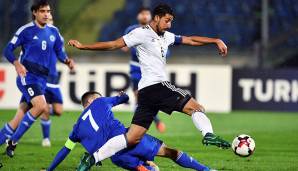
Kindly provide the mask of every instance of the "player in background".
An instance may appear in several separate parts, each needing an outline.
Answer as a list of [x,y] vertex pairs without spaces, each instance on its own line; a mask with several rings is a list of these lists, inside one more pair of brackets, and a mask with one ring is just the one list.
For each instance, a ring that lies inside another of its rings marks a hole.
[[[45,92],[45,97],[48,104],[48,107],[45,113],[42,114],[40,118],[41,120],[41,125],[43,137],[42,144],[43,147],[49,147],[51,146],[50,137],[50,130],[51,122],[49,119],[49,115],[61,116],[63,109],[62,102],[63,104],[62,95],[58,84],[59,78],[59,76],[56,68],[57,58],[55,53],[54,51],[53,56],[50,68],[50,73],[47,79],[47,84]],[[0,134],[1,139],[0,140],[0,144],[3,144],[5,141],[5,139],[9,139],[11,135],[7,134],[6,133],[7,136],[3,135],[7,128],[11,128],[13,133],[15,129],[16,129],[20,122],[23,118],[25,113],[32,107],[31,103],[28,105],[24,96],[21,97],[19,108],[15,116],[5,127],[1,129]],[[49,15],[48,22],[48,24],[53,25],[53,22],[52,15]],[[24,55],[21,51],[20,56]]]
[[[126,132],[127,130],[121,122],[115,118],[111,107],[127,102],[129,98],[124,92],[120,92],[118,96],[110,97],[102,97],[100,93],[91,91],[83,94],[81,101],[84,109],[74,125],[71,133],[63,148],[58,153],[53,161],[47,171],[53,171],[66,157],[75,146],[77,142],[81,143],[84,148],[89,152],[84,155],[82,162],[87,161],[92,161],[89,163],[81,163],[78,168],[79,171],[87,171],[95,164],[95,160],[93,156],[88,154],[92,154],[106,142],[111,138]],[[191,157],[181,151],[167,147],[162,141],[146,133],[138,145],[132,148],[123,150],[119,152],[111,158],[113,163],[120,167],[130,170],[143,171],[154,171],[153,165],[148,165],[146,161],[153,161],[155,156],[165,157],[171,159],[180,166],[187,168],[191,168],[200,171],[209,171],[209,168],[201,164]]]
[[[47,110],[47,104],[44,96],[47,78],[50,68],[50,62],[53,57],[52,53],[55,52],[60,61],[66,64],[71,70],[74,66],[74,61],[68,58],[64,50],[63,40],[57,28],[51,25],[47,25],[51,10],[49,4],[46,0],[40,0],[33,3],[31,9],[33,21],[19,28],[12,39],[7,45],[4,51],[4,55],[10,63],[14,64],[17,74],[17,85],[22,94],[26,98],[26,103],[20,103],[19,108],[14,119],[9,123],[5,124],[0,135],[1,145],[4,143],[6,138],[9,137],[8,145],[6,149],[6,154],[11,157],[13,157],[17,143],[24,134],[32,125],[39,116]],[[23,53],[19,60],[15,56],[13,52],[19,46],[21,47]],[[23,117],[21,114],[22,112],[26,114]],[[32,107],[29,106],[30,103]]]
[[223,148],[230,148],[231,144],[220,137],[214,134],[212,125],[208,117],[206,116],[204,107],[200,104],[187,92],[179,88],[177,88],[168,81],[166,70],[166,54],[169,46],[180,43],[181,44],[193,46],[200,46],[210,44],[215,44],[222,56],[227,56],[227,47],[223,41],[217,38],[213,38],[194,36],[178,36],[166,30],[171,29],[171,24],[174,18],[174,14],[171,8],[165,4],[160,4],[153,10],[153,19],[148,26],[136,28],[128,34],[115,40],[106,42],[97,42],[93,44],[82,44],[76,40],[70,40],[68,44],[82,50],[113,50],[122,48],[126,46],[136,48],[141,67],[142,77],[138,87],[139,91],[138,96],[138,105],[127,134],[120,135],[112,138],[104,145],[93,154],[97,162],[101,161],[113,155],[121,150],[139,143],[149,128],[156,113],[160,110],[170,115],[174,111],[181,112],[191,117],[193,123],[203,136],[202,143],[205,145],[214,145]]
[[[135,99],[136,99],[136,106],[137,104],[138,90],[138,86],[139,82],[141,79],[141,70],[138,58],[136,53],[136,49],[133,47],[130,48],[130,49],[127,47],[122,48],[122,50],[126,52],[127,52],[130,50],[131,57],[130,64],[130,78],[133,91]],[[137,16],[138,24],[132,25],[130,26],[125,30],[124,35],[128,34],[129,33],[136,28],[148,25],[152,19],[150,9],[148,8],[143,7],[139,9]],[[154,120],[157,130],[162,133],[165,132],[166,128],[165,124],[159,119],[158,115],[157,114],[154,118]]]
[[[46,111],[42,114],[40,118],[41,120],[41,124],[43,137],[42,144],[43,147],[49,147],[51,146],[50,137],[50,130],[51,124],[50,115],[55,116],[61,116],[63,111],[63,100],[62,95],[59,84],[60,76],[58,72],[56,67],[57,61],[56,53],[54,51],[52,59],[51,57],[49,76],[48,74],[45,92],[45,96],[48,106]],[[53,21],[52,14],[51,16],[50,14],[48,23],[53,26]]]

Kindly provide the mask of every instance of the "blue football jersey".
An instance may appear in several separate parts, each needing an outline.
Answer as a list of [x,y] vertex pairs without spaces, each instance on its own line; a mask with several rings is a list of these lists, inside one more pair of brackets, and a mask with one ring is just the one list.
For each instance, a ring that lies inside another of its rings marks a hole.
[[38,27],[34,21],[33,21],[19,28],[10,42],[9,42],[4,51],[4,55],[8,60],[11,64],[16,59],[13,52],[17,47],[21,46],[23,52],[20,58],[21,63],[25,66],[28,71],[36,74],[41,75],[47,76],[50,71],[50,65],[54,52],[60,60],[64,62],[67,57],[64,48],[64,43],[63,39],[58,30],[55,26],[51,25],[47,25],[43,28]]
[[91,154],[92,154],[107,142],[111,138],[118,135],[125,134],[126,130],[123,124],[119,120],[115,119],[114,115],[112,111],[112,107],[117,105],[123,103],[127,102],[129,98],[126,94],[121,96],[109,97],[102,97],[97,99],[93,101],[91,105],[86,108],[82,113],[74,126],[69,138],[72,141],[81,143],[86,150]]

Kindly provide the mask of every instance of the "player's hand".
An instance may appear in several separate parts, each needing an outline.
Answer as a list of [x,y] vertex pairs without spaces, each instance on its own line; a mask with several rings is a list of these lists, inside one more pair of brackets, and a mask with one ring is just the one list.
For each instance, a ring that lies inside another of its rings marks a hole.
[[69,58],[67,58],[65,62],[65,63],[71,71],[73,71],[75,67],[75,63],[73,59]]
[[69,40],[68,45],[71,46],[75,47],[79,49],[81,49],[82,48],[82,44],[80,42],[76,40]]
[[219,54],[224,57],[225,56],[227,55],[228,51],[228,49],[226,45],[221,39],[217,39],[216,43],[219,51]]
[[23,65],[17,60],[15,61],[13,62],[15,63],[13,63],[15,67],[17,74],[21,77],[25,77],[27,72],[28,72],[26,68],[23,66],[25,65]]

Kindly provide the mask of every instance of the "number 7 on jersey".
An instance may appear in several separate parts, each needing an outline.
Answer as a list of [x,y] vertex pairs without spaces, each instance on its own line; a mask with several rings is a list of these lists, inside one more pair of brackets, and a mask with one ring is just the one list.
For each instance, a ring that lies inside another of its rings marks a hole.
[[82,116],[82,120],[86,121],[84,120],[88,119],[86,118],[89,117],[89,122],[90,120],[91,125],[96,132],[98,131],[99,127],[95,121],[93,117],[90,109]]

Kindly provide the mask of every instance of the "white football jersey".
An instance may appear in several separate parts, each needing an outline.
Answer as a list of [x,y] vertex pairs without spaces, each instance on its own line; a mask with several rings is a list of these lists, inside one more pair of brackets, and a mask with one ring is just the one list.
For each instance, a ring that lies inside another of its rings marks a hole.
[[148,86],[159,83],[164,81],[168,81],[166,70],[166,57],[168,46],[173,45],[175,41],[175,35],[172,33],[166,31],[163,35],[159,36],[149,25],[140,27],[133,30],[129,33],[123,36],[124,40],[128,48],[135,47],[136,49],[136,53],[138,57],[141,69],[142,77],[139,83],[138,88],[139,90]]

